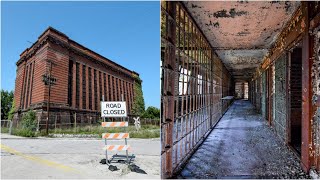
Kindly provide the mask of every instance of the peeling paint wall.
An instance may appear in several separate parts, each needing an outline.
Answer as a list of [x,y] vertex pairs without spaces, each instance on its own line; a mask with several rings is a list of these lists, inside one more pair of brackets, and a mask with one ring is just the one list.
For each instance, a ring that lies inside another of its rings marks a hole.
[[317,106],[312,120],[311,122],[312,128],[311,136],[312,136],[312,143],[311,155],[316,158],[315,159],[315,163],[317,167],[318,172],[320,172],[320,105],[316,103],[318,100],[320,96],[320,25],[319,27],[315,29],[313,35],[314,33],[315,38],[314,39],[314,52],[312,68],[312,80],[313,100],[313,104]]
[[223,63],[225,63],[228,69],[233,75],[235,79],[243,79],[250,80],[255,70],[263,60],[263,58],[267,53],[269,48],[273,44],[281,30],[300,4],[298,1],[278,1],[276,2],[250,1],[185,1],[184,4],[191,14],[221,59]]
[[287,108],[286,99],[287,92],[286,85],[287,81],[286,77],[287,67],[286,59],[287,57],[284,53],[275,63],[275,102],[274,106],[275,108],[275,112],[274,127],[277,134],[284,140],[286,140],[287,129],[286,128],[287,126],[286,122],[287,114]]

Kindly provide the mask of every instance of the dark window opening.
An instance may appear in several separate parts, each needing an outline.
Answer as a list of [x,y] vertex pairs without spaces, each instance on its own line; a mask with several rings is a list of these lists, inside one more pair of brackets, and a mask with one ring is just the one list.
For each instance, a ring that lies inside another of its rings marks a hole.
[[108,96],[109,99],[108,100],[112,101],[111,94],[111,84],[110,80],[111,82],[110,75],[108,75],[108,90],[109,98]]
[[79,63],[76,63],[76,108],[79,108],[79,103],[80,99],[79,101],[80,97],[79,91],[80,87],[79,89],[80,83],[79,77],[80,79],[79,74]]
[[107,99],[106,94],[107,91],[106,86],[106,75],[104,72],[103,74],[104,88],[104,93],[103,91],[104,96],[104,100],[106,100]]
[[99,101],[103,100],[101,99],[102,97],[102,82],[101,73],[99,70],[99,95],[100,93],[99,99],[100,97]]
[[119,98],[118,85],[118,79],[116,78],[115,80],[116,86],[117,98],[118,102],[120,98]]
[[300,154],[301,154],[301,132],[302,124],[301,126],[302,120],[302,48],[298,46],[298,47],[294,48],[292,52],[290,54],[290,60],[289,58],[290,64],[290,83],[289,87],[290,95],[289,93],[290,99],[290,127],[290,143],[293,148]]
[[113,101],[116,101],[115,91],[115,87],[114,78],[112,75],[112,91],[113,97]]
[[92,72],[90,66],[88,69],[89,72],[88,73],[89,87],[89,109],[93,110],[92,109]]
[[73,82],[72,84],[73,78],[73,62],[71,59],[69,62],[68,78],[68,103],[70,107],[72,104],[72,86]]
[[96,73],[96,69],[94,69],[94,105],[96,111],[97,109],[97,80]]
[[30,88],[29,90],[30,86],[31,74],[31,70],[32,64],[30,64],[28,70],[28,75],[27,80],[28,78],[27,83],[28,81],[27,87],[26,102],[26,108],[28,108],[29,103],[28,99],[29,101],[29,96]]
[[86,67],[84,64],[82,67],[82,108],[85,109],[86,109]]

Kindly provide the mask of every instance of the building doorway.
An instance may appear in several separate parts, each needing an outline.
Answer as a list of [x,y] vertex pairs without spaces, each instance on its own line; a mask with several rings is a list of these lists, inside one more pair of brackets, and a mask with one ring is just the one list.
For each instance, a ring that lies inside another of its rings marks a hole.
[[292,49],[289,54],[289,63],[290,67],[289,72],[289,104],[289,138],[288,136],[289,145],[292,146],[295,151],[299,154],[301,154],[301,141],[302,119],[302,49],[301,44]]

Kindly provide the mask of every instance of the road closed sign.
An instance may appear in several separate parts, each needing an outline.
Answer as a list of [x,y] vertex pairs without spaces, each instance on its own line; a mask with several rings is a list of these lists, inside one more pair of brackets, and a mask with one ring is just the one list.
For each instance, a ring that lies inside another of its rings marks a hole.
[[107,102],[101,102],[101,117],[127,117],[126,102],[118,101],[111,101]]

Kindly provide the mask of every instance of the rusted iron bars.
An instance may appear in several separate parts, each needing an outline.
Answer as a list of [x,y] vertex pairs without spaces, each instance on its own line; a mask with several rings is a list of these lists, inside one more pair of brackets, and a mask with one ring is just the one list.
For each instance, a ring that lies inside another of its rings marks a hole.
[[230,100],[223,102],[222,97],[231,95],[233,84],[230,74],[215,53],[207,40],[192,18],[184,7],[182,3],[161,1],[161,60],[162,66],[161,85],[162,101],[161,144],[162,178],[172,177],[200,144],[225,111],[230,104]]

